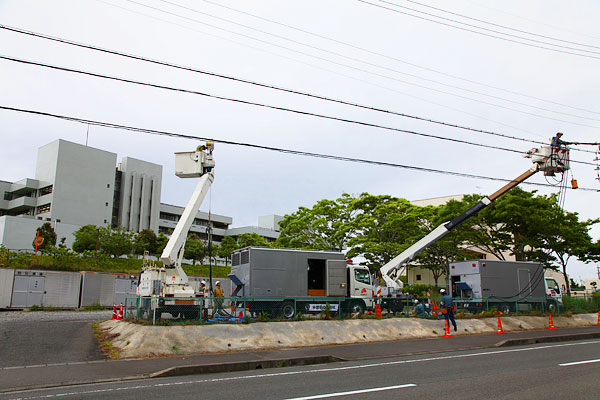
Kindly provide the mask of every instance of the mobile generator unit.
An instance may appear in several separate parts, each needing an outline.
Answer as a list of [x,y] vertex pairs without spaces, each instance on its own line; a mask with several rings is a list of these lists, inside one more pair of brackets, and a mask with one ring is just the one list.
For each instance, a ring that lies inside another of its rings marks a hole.
[[[346,261],[344,254],[339,252],[296,250],[249,247],[233,251],[230,277],[234,288],[232,297],[244,298],[251,313],[263,313],[288,319],[293,317],[297,311],[305,314],[321,312],[328,305],[331,312],[353,313],[362,314],[365,310],[374,308],[374,289],[370,270],[365,266],[352,264]],[[400,298],[397,307],[403,307]]]
[[545,278],[543,264],[535,262],[520,262],[493,260],[475,260],[451,263],[449,269],[452,295],[456,300],[458,305],[470,311],[475,312],[494,308],[505,313],[520,311],[541,310],[553,311],[562,302],[560,296],[548,288],[548,280],[555,280]]

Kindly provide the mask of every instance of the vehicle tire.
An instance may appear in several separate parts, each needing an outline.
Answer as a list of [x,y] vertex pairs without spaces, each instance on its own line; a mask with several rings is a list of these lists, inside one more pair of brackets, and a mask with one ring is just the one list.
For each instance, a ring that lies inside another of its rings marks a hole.
[[497,310],[503,313],[504,314],[510,314],[511,310],[511,308],[509,304],[503,303],[501,303],[497,305]]
[[556,313],[556,312],[558,308],[557,303],[554,301],[548,301],[546,305],[546,308],[547,312],[552,313]]
[[366,308],[364,302],[360,301],[355,301],[350,304],[349,308],[349,312],[352,314],[356,314],[360,315],[364,313]]
[[295,315],[295,307],[293,301],[289,301],[289,300],[284,302],[281,308],[281,314],[282,318],[287,319],[292,319]]

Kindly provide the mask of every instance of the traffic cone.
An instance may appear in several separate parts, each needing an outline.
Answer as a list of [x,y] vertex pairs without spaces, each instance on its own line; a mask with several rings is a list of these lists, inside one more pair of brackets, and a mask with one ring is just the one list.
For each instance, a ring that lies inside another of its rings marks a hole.
[[112,316],[111,320],[115,320],[118,319],[117,309],[116,308],[116,304],[114,304]]
[[497,334],[505,334],[505,332],[503,330],[500,317],[498,317],[498,327],[496,333]]
[[118,315],[117,314],[117,319],[120,320],[124,319],[123,318],[123,306],[122,302],[121,302]]
[[552,315],[550,313],[549,316],[549,327],[546,329],[551,330],[556,330],[556,329],[553,323]]
[[450,335],[449,326],[448,320],[446,320],[445,325],[445,332],[443,337],[446,338],[451,338],[454,336]]
[[598,313],[598,321],[596,325],[596,326],[600,326],[600,310]]
[[439,311],[438,306],[437,300],[434,300],[433,303],[432,311],[432,315],[437,316]]
[[379,303],[376,303],[375,312],[375,317],[381,317],[380,306],[379,308]]

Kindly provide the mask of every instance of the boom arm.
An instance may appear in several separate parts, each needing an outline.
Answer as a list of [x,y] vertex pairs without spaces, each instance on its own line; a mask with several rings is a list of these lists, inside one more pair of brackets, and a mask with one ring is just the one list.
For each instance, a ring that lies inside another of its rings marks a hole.
[[404,273],[408,263],[414,259],[420,252],[442,238],[453,229],[489,205],[495,200],[507,192],[539,171],[543,171],[545,175],[552,175],[557,172],[565,172],[569,167],[568,149],[553,149],[549,147],[544,147],[539,149],[531,149],[524,157],[531,158],[534,165],[518,177],[504,186],[493,194],[482,199],[466,211],[452,220],[445,222],[383,266],[381,268],[381,274],[387,286],[396,289],[401,289],[404,285],[398,278]]
[[184,284],[188,281],[187,276],[181,267],[181,261],[188,232],[205,197],[214,179],[214,174],[213,169],[215,164],[212,157],[213,144],[208,142],[206,146],[200,146],[196,152],[176,153],[176,175],[183,178],[192,177],[201,177],[186,207],[161,255],[160,259],[166,268],[176,268],[178,274],[180,278],[179,283]]

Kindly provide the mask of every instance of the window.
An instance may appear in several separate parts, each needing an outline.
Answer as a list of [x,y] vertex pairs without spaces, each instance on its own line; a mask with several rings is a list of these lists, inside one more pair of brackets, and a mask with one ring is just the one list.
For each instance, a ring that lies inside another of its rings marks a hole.
[[9,201],[13,199],[13,197],[12,193],[8,192],[4,192],[4,200],[8,200]]
[[361,283],[363,283],[369,285],[371,284],[369,271],[365,269],[356,269],[355,272],[355,280]]
[[161,212],[160,215],[160,219],[172,221],[178,221],[179,217],[177,215],[163,212]]
[[416,281],[421,281],[421,276],[422,275],[418,274],[416,276]]
[[39,190],[39,196],[43,196],[49,194],[51,194],[53,191],[53,185],[49,185],[49,186],[44,187],[40,189]]
[[110,188],[110,184],[107,184],[107,188]]
[[40,214],[49,212],[51,208],[51,204],[49,203],[37,207],[37,214]]
[[108,206],[110,204],[107,202],[105,202],[105,205]]

